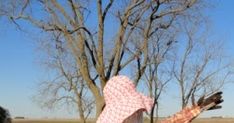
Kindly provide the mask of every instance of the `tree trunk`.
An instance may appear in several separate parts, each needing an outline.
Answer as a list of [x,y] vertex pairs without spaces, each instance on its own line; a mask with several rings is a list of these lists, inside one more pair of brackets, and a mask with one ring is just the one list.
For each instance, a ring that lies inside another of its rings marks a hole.
[[150,123],[154,123],[154,115],[155,103],[154,104],[151,111],[150,116]]
[[103,96],[101,97],[96,98],[96,120],[98,118],[102,111],[105,103],[104,104],[104,100]]
[[78,88],[75,88],[75,92],[77,99],[77,103],[79,114],[79,118],[81,123],[86,123],[86,120],[84,114],[85,110],[84,112],[83,105],[81,92],[79,93],[77,89]]
[[[158,117],[158,111],[157,113],[158,109],[157,99],[155,97],[154,102],[154,103],[151,110],[150,115],[150,123],[155,123],[153,122],[156,121],[157,123]],[[156,111],[157,115],[156,116],[156,120],[155,120],[154,119],[155,105],[156,107]]]
[[84,112],[82,104],[82,100],[80,99],[79,98],[77,102],[79,113],[80,123],[86,123],[86,118],[85,120]]

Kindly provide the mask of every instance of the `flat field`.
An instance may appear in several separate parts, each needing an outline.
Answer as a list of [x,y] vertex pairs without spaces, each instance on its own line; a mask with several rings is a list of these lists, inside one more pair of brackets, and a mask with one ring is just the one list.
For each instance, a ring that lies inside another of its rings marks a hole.
[[[15,119],[14,118],[13,123],[79,123],[79,120],[75,120],[71,119],[72,120],[66,119],[68,120],[60,119]],[[197,119],[192,122],[193,123],[234,123],[234,118],[199,118],[201,119]],[[91,120],[90,120],[86,123],[95,123],[95,121]]]

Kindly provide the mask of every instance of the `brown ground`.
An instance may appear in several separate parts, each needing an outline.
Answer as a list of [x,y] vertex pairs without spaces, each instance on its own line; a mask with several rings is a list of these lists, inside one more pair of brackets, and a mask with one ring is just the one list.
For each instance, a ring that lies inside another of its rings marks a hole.
[[[33,119],[35,120],[27,119],[16,119],[12,121],[14,122],[12,123],[79,123],[79,121],[77,120],[69,120],[53,119]],[[203,119],[198,119],[192,122],[193,123],[234,123],[234,118],[201,118]],[[86,122],[89,123],[96,123],[92,121],[91,121]]]

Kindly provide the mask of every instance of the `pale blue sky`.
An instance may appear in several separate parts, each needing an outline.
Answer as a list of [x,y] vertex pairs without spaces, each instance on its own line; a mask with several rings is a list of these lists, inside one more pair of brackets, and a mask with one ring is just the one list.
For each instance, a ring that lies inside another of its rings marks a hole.
[[[52,117],[63,118],[75,118],[77,114],[65,111],[59,110],[49,112],[46,110],[41,110],[36,104],[32,102],[31,97],[34,92],[35,94],[35,86],[37,82],[46,78],[47,76],[44,71],[38,63],[38,55],[36,52],[35,46],[33,42],[33,38],[29,36],[24,33],[17,31],[14,27],[7,23],[6,24],[4,20],[0,20],[0,105],[4,107],[8,108],[13,116],[21,116],[37,118],[43,117],[47,117],[54,118]],[[214,2],[211,0],[214,4],[215,8],[207,12],[207,14],[210,18],[212,23],[211,34],[221,39],[224,39],[226,48],[230,57],[234,57],[234,7],[233,9],[234,1],[232,0],[215,0]],[[204,113],[203,116],[208,116],[221,115],[225,116],[234,117],[234,97],[233,93],[234,85],[230,84],[224,88],[224,97],[225,101],[223,104],[223,109],[214,112]],[[176,104],[176,102],[168,101],[171,97],[177,99],[172,95],[164,100],[168,103],[162,104],[162,114],[167,115],[172,114],[179,110],[179,108]]]

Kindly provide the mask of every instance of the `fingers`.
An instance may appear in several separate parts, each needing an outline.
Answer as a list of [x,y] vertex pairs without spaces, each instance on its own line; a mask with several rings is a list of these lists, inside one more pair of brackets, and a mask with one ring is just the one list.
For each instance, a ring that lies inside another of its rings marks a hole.
[[217,105],[223,102],[225,100],[221,99],[219,100],[216,102],[215,102]]
[[216,93],[208,97],[207,100],[212,100],[213,101],[218,100],[222,98],[222,92],[220,91],[221,92],[216,92]]
[[224,93],[221,91],[220,91],[215,94],[221,95]]
[[220,91],[218,92],[217,92],[210,96],[210,97],[222,95],[223,93],[224,92]]
[[217,101],[221,100],[222,96],[222,92],[218,92],[212,95],[206,99],[207,101],[207,103],[214,102],[219,102]]
[[216,102],[220,102],[218,101],[222,100],[222,96],[220,95],[217,96],[212,98],[211,101]]
[[203,110],[213,110],[223,108],[218,104],[221,104],[224,100],[222,98],[222,93],[224,92],[219,91],[221,92],[217,92],[210,96],[206,98],[204,97],[206,96],[202,96],[197,102],[197,104],[201,107],[202,107]]
[[213,102],[207,105],[204,105],[202,108],[203,112],[205,110],[209,110],[211,108],[216,106],[217,105]]
[[209,109],[207,110],[212,110],[221,109],[223,107],[219,105],[215,105],[217,106],[212,107]]
[[219,104],[223,102],[222,95],[218,95],[215,97],[213,97],[212,101],[216,103],[217,104]]
[[213,105],[208,106],[210,105],[206,106],[204,107],[208,107],[205,109],[210,110],[214,110],[222,108],[223,107],[218,104],[220,104],[225,100],[222,99],[218,99],[220,100],[217,100],[210,104],[215,104],[212,106]]
[[205,96],[204,94],[201,98],[199,98],[198,102],[197,100],[197,105],[201,106],[204,101]]

